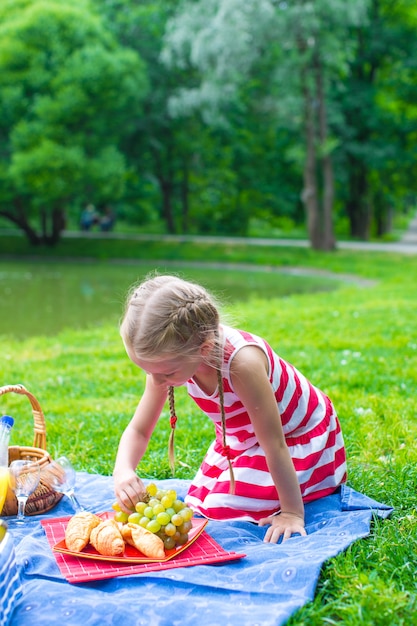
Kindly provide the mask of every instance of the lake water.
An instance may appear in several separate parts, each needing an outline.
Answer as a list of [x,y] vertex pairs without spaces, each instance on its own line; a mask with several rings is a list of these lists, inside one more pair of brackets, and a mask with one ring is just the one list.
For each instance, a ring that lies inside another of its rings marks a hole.
[[293,293],[329,290],[337,287],[337,282],[321,278],[285,275],[271,271],[256,271],[232,269],[195,268],[180,266],[148,266],[136,263],[92,262],[76,262],[0,261],[0,334],[13,336],[20,339],[36,335],[54,335],[66,328],[82,329],[95,324],[108,323],[117,325],[122,314],[125,297],[129,287],[155,269],[160,273],[173,273],[201,283],[214,293],[225,304],[246,300],[253,296],[272,297],[284,297]]

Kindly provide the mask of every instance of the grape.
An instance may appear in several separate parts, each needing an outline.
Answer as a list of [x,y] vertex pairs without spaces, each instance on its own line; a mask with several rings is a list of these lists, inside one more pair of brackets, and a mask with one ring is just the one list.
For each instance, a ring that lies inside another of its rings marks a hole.
[[171,518],[171,522],[177,527],[183,524],[183,519],[180,515],[176,513]]
[[165,508],[159,501],[158,504],[157,504],[152,507],[154,516],[159,516],[157,515],[165,511]]
[[130,523],[139,524],[141,517],[140,513],[136,512],[131,514],[130,514],[127,521]]
[[166,511],[170,517],[171,517],[176,514],[176,512],[172,507],[168,507],[166,510]]
[[159,532],[161,528],[161,524],[155,519],[151,519],[148,524],[146,528],[151,532],[155,533],[155,534]]
[[156,495],[158,490],[155,484],[153,483],[149,483],[151,484],[147,485],[146,490],[147,492],[151,497]]
[[161,525],[162,526],[166,526],[170,521],[170,516],[165,512],[167,511],[162,511],[158,513],[156,518],[157,520]]
[[176,532],[176,527],[174,524],[170,523],[167,523],[165,527],[165,534],[168,536],[174,536]]
[[170,507],[172,507],[174,500],[173,498],[167,495],[164,495],[161,499],[161,504],[167,509]]
[[185,507],[185,503],[183,501],[176,499],[172,505],[174,509],[177,513]]
[[187,543],[189,539],[189,532],[192,528],[193,511],[178,496],[176,490],[164,490],[155,486],[154,482],[146,486],[146,493],[135,506],[135,511],[129,515],[121,511],[118,504],[114,502],[113,508],[116,512],[114,518],[123,523],[127,522],[139,525],[159,536],[163,540],[165,549],[169,550]]
[[177,527],[177,529],[181,534],[186,534],[191,530],[192,526],[192,525],[191,521],[185,521],[184,523]]
[[169,550],[175,548],[175,541],[173,537],[171,536],[166,536],[164,540],[164,546],[166,550]]
[[144,514],[144,511],[147,506],[148,506],[146,502],[144,502],[140,501],[136,503],[135,508],[136,512],[142,515]]
[[188,521],[192,519],[193,515],[193,511],[188,507],[184,507],[179,513],[184,520],[184,521]]
[[183,545],[187,542],[189,538],[187,533],[181,533],[176,541],[176,545]]

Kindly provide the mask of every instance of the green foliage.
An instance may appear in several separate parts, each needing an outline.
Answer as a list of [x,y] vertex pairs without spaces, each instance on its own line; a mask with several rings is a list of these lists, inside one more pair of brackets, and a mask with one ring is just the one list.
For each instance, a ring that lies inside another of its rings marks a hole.
[[408,196],[414,193],[415,168],[415,154],[412,121],[416,116],[414,87],[416,83],[412,79],[414,63],[408,61],[416,55],[415,37],[416,23],[415,3],[410,0],[396,2],[382,1],[370,3],[369,14],[370,19],[352,29],[351,36],[357,43],[356,53],[349,61],[349,69],[342,83],[335,83],[333,93],[340,110],[340,118],[335,120],[335,132],[341,139],[337,155],[339,198],[350,221],[350,235],[365,239],[371,235],[381,236],[391,231],[393,212],[401,213],[409,203]]
[[[335,194],[333,220],[337,236],[391,238],[393,220],[415,204],[416,146],[416,11],[413,0],[330,0],[279,2],[268,0],[210,0],[187,2],[172,0],[2,0],[0,12],[0,215],[22,229],[33,243],[56,243],[65,217],[77,227],[81,206],[90,201],[100,207],[110,203],[129,224],[154,232],[245,235],[252,232],[279,231],[276,220],[286,218],[303,230],[308,226],[303,207],[304,167],[308,153],[305,132],[306,95],[302,87],[314,90],[320,79],[323,83],[327,136],[315,136],[314,151],[318,164],[326,157],[332,157]],[[317,178],[318,191],[323,191],[323,172]]]
[[42,206],[51,203],[52,205],[65,199],[71,194],[70,190],[79,189],[83,178],[82,169],[84,158],[82,149],[78,146],[62,146],[46,138],[42,138],[30,151],[21,151],[14,154],[9,170],[10,179],[23,194],[29,194],[33,196],[33,206]]
[[4,13],[0,29],[0,130],[5,142],[1,158],[2,177],[8,182],[0,202],[5,216],[10,214],[10,200],[24,199],[16,216],[23,227],[40,206],[42,210],[63,209],[70,201],[105,203],[119,198],[123,192],[126,173],[125,158],[121,151],[121,143],[141,111],[141,102],[147,86],[143,62],[134,51],[121,48],[103,25],[101,18],[93,12],[91,4],[81,1],[69,5],[58,0],[47,2],[20,3],[21,10]]
[[[344,0],[321,0],[314,3],[296,2],[278,4],[269,0],[225,3],[221,0],[206,0],[198,2],[184,2],[174,16],[168,21],[163,58],[170,67],[190,67],[198,73],[197,85],[181,86],[170,100],[171,110],[175,116],[183,116],[185,112],[200,111],[207,122],[214,127],[235,129],[232,102],[238,110],[243,111],[250,125],[254,111],[260,127],[260,112],[273,129],[293,128],[297,133],[295,149],[287,148],[287,156],[298,162],[297,180],[305,207],[309,236],[313,246],[328,249],[333,247],[332,197],[334,184],[331,157],[339,143],[327,121],[328,111],[333,114],[330,85],[346,73],[349,61],[355,54],[355,41],[350,35],[351,27],[367,22],[367,2],[356,0],[350,2],[347,9]],[[288,164],[275,149],[275,172],[283,170]],[[243,213],[243,222],[247,228],[248,219],[241,203],[236,203],[235,214]],[[265,186],[255,186],[265,205],[268,201]],[[250,176],[240,176],[246,187],[254,179]],[[285,181],[285,175],[276,174],[276,182]],[[295,218],[297,202],[293,200],[292,211]],[[263,163],[268,159],[265,148],[262,152]],[[280,192],[280,185],[273,188],[277,196]],[[235,164],[235,170],[242,174],[242,168]],[[259,169],[256,174],[264,179]],[[301,169],[305,175],[302,183]]]

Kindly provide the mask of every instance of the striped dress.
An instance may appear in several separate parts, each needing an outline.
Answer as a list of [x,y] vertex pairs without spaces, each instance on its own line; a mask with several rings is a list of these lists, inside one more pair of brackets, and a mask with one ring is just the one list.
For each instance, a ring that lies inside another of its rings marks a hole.
[[234,494],[229,494],[230,476],[227,459],[223,453],[222,429],[218,390],[212,395],[205,394],[192,378],[187,383],[188,393],[202,410],[214,422],[216,438],[209,448],[202,463],[188,491],[186,502],[198,513],[210,519],[237,519],[255,522],[279,510],[280,506],[278,494],[268,469],[264,451],[258,443],[248,414],[233,389],[230,373],[230,365],[238,350],[247,345],[256,345],[265,352],[269,365],[269,377],[276,399],[286,440],[295,467],[304,503],[331,494],[346,478],[346,459],[343,438],[338,418],[330,399],[322,392],[311,384],[299,371],[279,357],[263,339],[252,334],[224,326],[223,368],[222,372],[226,421],[226,443],[229,447],[236,484]]

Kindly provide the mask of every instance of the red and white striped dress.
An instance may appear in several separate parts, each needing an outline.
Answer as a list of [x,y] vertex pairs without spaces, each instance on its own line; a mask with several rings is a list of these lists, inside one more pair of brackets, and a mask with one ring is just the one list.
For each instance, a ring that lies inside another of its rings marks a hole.
[[216,439],[209,448],[200,468],[189,489],[186,500],[191,507],[205,517],[212,519],[237,519],[255,522],[278,511],[280,507],[278,494],[268,469],[264,452],[257,441],[249,416],[233,389],[230,374],[230,365],[238,350],[247,345],[256,345],[264,351],[269,363],[269,378],[275,394],[284,432],[300,485],[303,501],[307,502],[331,494],[342,483],[346,481],[346,459],[343,438],[338,418],[330,400],[325,394],[315,387],[294,367],[279,357],[263,339],[250,333],[224,326],[223,368],[222,372],[226,421],[226,443],[229,447],[236,484],[234,494],[229,494],[230,478],[227,458],[223,454],[222,428],[218,390],[212,395],[206,395],[192,379],[187,382],[188,393],[215,424]]

